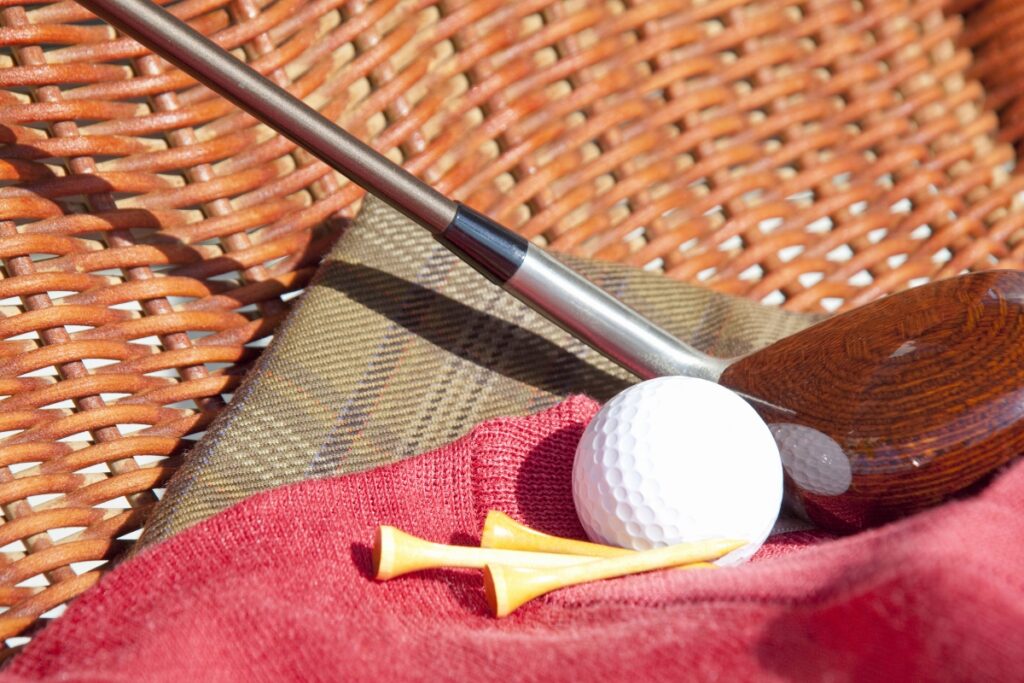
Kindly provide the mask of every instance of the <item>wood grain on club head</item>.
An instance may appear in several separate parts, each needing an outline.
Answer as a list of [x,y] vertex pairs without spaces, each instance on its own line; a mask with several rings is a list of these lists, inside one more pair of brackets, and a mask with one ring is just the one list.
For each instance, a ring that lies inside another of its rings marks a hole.
[[993,271],[957,277],[903,292],[830,319],[735,362],[723,374],[719,382],[747,396],[769,424],[779,444],[790,490],[811,520],[836,531],[850,531],[879,524],[938,503],[975,485],[1024,450],[1024,272]]

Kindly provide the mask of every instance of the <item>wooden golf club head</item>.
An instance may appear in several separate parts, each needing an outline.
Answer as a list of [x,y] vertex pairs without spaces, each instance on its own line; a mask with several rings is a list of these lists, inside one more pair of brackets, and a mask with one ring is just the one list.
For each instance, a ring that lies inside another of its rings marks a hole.
[[526,602],[557,589],[598,580],[613,578],[660,569],[664,569],[705,562],[719,558],[744,545],[745,541],[718,539],[669,546],[645,551],[634,552],[617,557],[599,559],[592,562],[548,569],[525,570],[518,567],[496,564],[488,564],[485,569],[485,594],[489,606],[495,616],[504,617]]
[[858,530],[926,508],[967,490],[1024,451],[1024,272],[994,271],[957,277],[908,290],[834,317],[732,363],[720,377],[720,383],[746,396],[769,424],[778,442],[792,497],[811,520],[833,530]]
[[379,526],[372,552],[374,578],[383,581],[416,571],[446,567],[471,568],[481,569],[489,563],[501,563],[523,568],[549,568],[591,562],[598,558],[548,553],[445,545],[428,541],[406,533],[392,526]]

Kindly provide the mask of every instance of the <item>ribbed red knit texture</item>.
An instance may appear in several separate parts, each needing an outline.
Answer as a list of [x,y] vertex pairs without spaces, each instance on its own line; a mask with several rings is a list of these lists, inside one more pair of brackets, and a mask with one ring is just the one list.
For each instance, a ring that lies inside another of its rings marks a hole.
[[1012,469],[979,495],[877,530],[833,541],[809,533],[774,538],[753,562],[738,568],[696,572],[660,572],[570,588],[539,598],[502,621],[487,615],[479,571],[437,570],[378,584],[369,577],[370,545],[377,524],[391,524],[434,541],[475,544],[486,511],[494,507],[546,532],[582,536],[571,501],[570,472],[575,443],[598,406],[587,398],[574,398],[540,415],[488,421],[452,445],[390,467],[342,478],[304,482],[258,495],[151,549],[115,570],[32,642],[4,673],[8,678],[78,680],[630,680],[737,680],[791,678],[822,680],[1011,680],[1024,672],[1024,469]]

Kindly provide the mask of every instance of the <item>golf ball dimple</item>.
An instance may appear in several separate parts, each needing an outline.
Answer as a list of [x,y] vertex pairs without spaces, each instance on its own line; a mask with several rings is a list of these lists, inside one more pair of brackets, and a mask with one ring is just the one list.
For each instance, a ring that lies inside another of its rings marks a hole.
[[708,381],[685,377],[664,377],[636,384],[611,399],[591,421],[578,445],[573,469],[573,495],[578,515],[587,534],[595,541],[638,550],[712,538],[732,538],[749,542],[720,560],[718,564],[734,564],[748,559],[766,539],[779,513],[783,488],[782,464],[772,433],[748,403],[730,390]]

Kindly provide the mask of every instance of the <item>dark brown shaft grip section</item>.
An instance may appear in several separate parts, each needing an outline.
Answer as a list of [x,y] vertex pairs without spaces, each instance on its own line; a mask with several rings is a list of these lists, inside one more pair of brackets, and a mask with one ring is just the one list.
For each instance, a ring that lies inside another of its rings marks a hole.
[[750,397],[775,434],[792,491],[811,519],[830,529],[854,530],[882,523],[938,503],[966,491],[1024,451],[1024,272],[993,271],[954,278],[903,292],[823,322],[734,363],[722,373],[721,383]]

